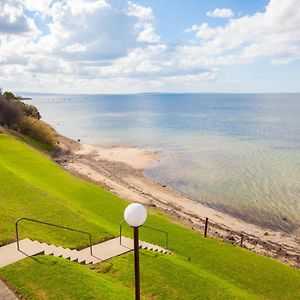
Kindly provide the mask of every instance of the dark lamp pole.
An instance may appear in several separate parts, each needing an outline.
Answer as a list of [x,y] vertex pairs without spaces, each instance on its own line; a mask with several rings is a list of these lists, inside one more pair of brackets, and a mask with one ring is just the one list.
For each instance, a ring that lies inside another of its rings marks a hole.
[[135,298],[136,300],[140,300],[140,280],[139,261],[139,236],[138,227],[134,227],[134,258],[135,276]]
[[136,300],[140,300],[140,283],[139,260],[139,233],[138,228],[143,225],[146,220],[147,216],[147,212],[144,206],[138,203],[135,203],[131,204],[125,209],[124,214],[124,218],[128,224],[132,227],[133,227],[134,233],[134,259],[135,281],[135,298]]

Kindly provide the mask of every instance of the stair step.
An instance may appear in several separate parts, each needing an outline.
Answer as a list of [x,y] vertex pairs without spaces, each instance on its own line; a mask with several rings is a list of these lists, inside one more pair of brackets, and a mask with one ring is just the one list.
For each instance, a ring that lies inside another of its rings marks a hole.
[[[126,237],[122,237],[122,244],[120,244],[119,238],[112,239],[93,246],[93,255],[90,254],[90,248],[88,247],[80,251],[53,245],[52,244],[42,243],[28,239],[24,239],[19,241],[20,248],[21,252],[17,250],[17,243],[13,243],[5,246],[0,247],[0,268],[30,256],[41,254],[50,255],[67,259],[71,261],[83,264],[94,264],[111,259],[112,258],[126,253],[133,250],[133,240]],[[141,249],[150,250],[167,254],[171,254],[171,252],[159,246],[148,243],[147,242],[139,241],[139,248]]]

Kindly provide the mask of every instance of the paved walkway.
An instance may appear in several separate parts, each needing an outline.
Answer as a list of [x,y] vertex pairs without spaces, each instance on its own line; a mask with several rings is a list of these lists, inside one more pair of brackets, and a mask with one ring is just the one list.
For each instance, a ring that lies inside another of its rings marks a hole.
[[14,293],[0,280],[0,300],[18,300],[18,299]]
[[6,266],[15,262],[23,259],[29,256],[34,255],[40,254],[44,251],[42,249],[38,248],[34,242],[28,239],[25,239],[20,241],[20,248],[23,252],[18,251],[17,248],[17,243],[12,243],[5,246],[0,247],[0,268]]

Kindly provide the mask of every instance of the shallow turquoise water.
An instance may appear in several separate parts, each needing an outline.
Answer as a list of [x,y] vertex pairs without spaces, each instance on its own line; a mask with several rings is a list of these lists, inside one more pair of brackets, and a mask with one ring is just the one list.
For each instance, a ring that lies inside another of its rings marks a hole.
[[136,145],[143,148],[160,151],[160,159],[145,170],[145,175],[197,201],[255,223],[290,232],[300,228],[300,94],[139,94],[135,95],[34,95],[31,102],[39,108],[45,120],[52,124],[60,133],[87,143],[101,145]]

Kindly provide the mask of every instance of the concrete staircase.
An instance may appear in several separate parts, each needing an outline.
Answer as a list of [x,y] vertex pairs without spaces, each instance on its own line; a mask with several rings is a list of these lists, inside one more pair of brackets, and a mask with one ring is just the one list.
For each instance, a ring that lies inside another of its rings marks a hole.
[[139,241],[139,246],[141,249],[154,251],[159,252],[165,254],[172,254],[172,252],[163,248],[159,246],[148,243],[147,242]]
[[[49,245],[45,243],[41,243],[43,244],[40,244],[43,250],[43,254],[46,255],[50,255],[58,257],[61,257],[69,260],[75,262],[82,264],[94,264],[100,262],[101,260],[93,256],[89,252],[85,254],[77,250],[72,250],[68,248],[58,247],[53,245]],[[40,242],[34,241],[34,243],[38,243]]]
[[[0,247],[0,268],[21,260],[29,256],[42,255],[51,255],[64,258],[81,264],[94,264],[105,261],[133,250],[133,240],[123,236],[121,245],[119,238],[112,239],[92,246],[93,255],[91,255],[89,247],[81,250],[72,250],[68,248],[59,247],[57,246],[30,240],[31,239],[24,239],[19,242],[20,247],[20,251],[17,250],[17,243],[13,243],[2,247]],[[171,252],[159,246],[141,241],[139,243],[140,248],[155,251],[166,254],[171,254]]]

